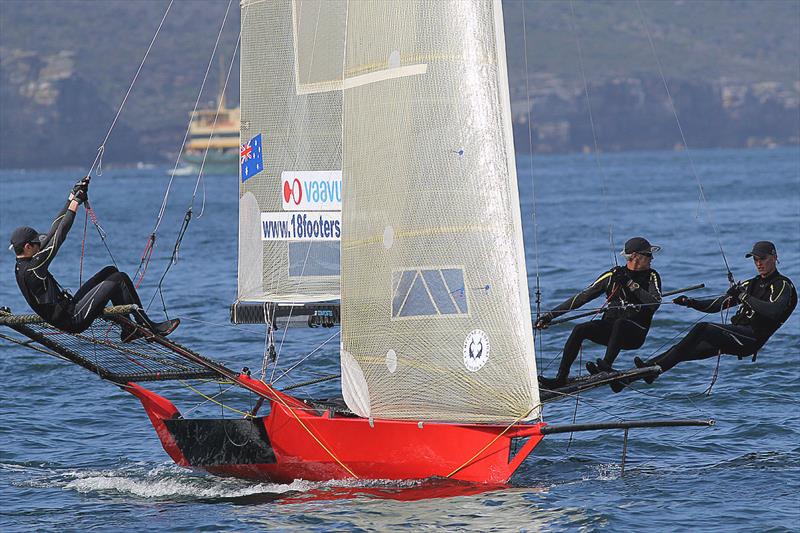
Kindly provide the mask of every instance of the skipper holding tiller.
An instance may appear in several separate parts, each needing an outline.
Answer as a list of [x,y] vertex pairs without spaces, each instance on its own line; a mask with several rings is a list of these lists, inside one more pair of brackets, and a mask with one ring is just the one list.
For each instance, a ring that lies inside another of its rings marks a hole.
[[[104,307],[109,301],[116,305],[137,305],[140,310],[132,314],[137,323],[162,336],[171,333],[179,324],[178,318],[155,324],[144,312],[136,290],[128,275],[111,266],[105,267],[82,285],[74,296],[63,289],[49,270],[49,266],[55,258],[73,223],[78,207],[88,200],[89,176],[75,184],[65,205],[55,218],[47,235],[41,235],[32,228],[23,226],[13,230],[10,239],[10,247],[16,254],[15,274],[21,292],[32,309],[50,324],[66,332],[79,333],[87,329],[96,318],[103,313]],[[125,342],[133,340],[140,335],[138,330],[131,327],[122,329],[121,340]]]
[[575,326],[564,347],[564,351],[556,378],[539,377],[540,384],[548,390],[566,385],[571,366],[579,352],[583,341],[587,339],[607,347],[604,358],[586,364],[590,373],[613,370],[611,366],[622,349],[637,349],[643,345],[650,327],[653,315],[661,303],[661,280],[658,272],[650,268],[653,255],[661,247],[652,245],[643,237],[635,237],[626,242],[622,254],[626,259],[626,267],[615,267],[599,276],[590,286],[539,318],[534,326],[538,329],[544,329],[556,317],[578,308],[605,293],[607,306],[601,320],[593,320]]
[[[750,356],[755,360],[758,351],[775,332],[789,317],[797,305],[797,292],[790,279],[779,273],[776,267],[778,256],[774,243],[760,240],[745,257],[753,258],[758,275],[746,281],[732,285],[727,293],[712,299],[697,300],[682,296],[674,299],[673,303],[707,313],[713,313],[736,306],[740,306],[728,325],[705,322],[697,323],[682,340],[666,352],[648,361],[635,357],[634,362],[640,368],[658,365],[664,373],[681,362],[708,358],[723,354],[729,354],[741,357]],[[651,383],[654,378],[649,378],[645,380]]]

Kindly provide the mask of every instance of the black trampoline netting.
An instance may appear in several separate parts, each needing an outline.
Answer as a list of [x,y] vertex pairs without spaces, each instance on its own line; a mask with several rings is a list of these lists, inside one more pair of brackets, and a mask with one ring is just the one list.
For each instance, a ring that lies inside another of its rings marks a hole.
[[[0,311],[0,323],[27,337],[22,339],[3,335],[7,340],[32,347],[63,358],[84,367],[103,378],[119,383],[166,380],[221,378],[220,374],[208,367],[224,367],[193,352],[187,348],[164,338],[144,337],[128,342],[121,342],[121,323],[132,324],[118,312],[111,312],[96,320],[90,328],[79,334],[65,333],[44,322],[35,315],[14,315]],[[207,362],[207,366],[200,363]]]

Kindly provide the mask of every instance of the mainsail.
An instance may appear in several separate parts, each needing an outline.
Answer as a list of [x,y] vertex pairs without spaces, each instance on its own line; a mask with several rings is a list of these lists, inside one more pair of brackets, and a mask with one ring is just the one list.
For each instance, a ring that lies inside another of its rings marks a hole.
[[[342,95],[340,90],[318,91],[319,87],[339,87],[341,81],[346,1],[243,0],[242,5],[241,108],[242,174],[240,183],[238,301],[302,303],[339,299],[339,238],[341,230],[341,119]],[[261,166],[248,166],[253,155],[259,156]]]
[[432,0],[393,2],[348,2],[346,30],[343,117],[343,203],[341,265],[342,305],[342,388],[347,405],[360,416],[396,419],[473,421],[511,421],[538,417],[538,392],[512,135],[501,0]]

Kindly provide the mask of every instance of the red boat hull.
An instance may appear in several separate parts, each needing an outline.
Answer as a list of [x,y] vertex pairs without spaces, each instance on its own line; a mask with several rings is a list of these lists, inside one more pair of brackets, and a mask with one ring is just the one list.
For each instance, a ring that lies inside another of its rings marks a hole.
[[297,479],[320,481],[349,478],[402,480],[447,477],[464,481],[487,483],[505,483],[542,438],[541,424],[492,425],[372,420],[348,416],[331,416],[329,411],[321,412],[256,380],[240,375],[238,380],[242,385],[268,398],[271,403],[270,415],[251,419],[199,420],[184,420],[175,406],[168,400],[136,384],[129,384],[129,391],[140,399],[167,453],[181,466],[208,471],[213,474],[284,483]]

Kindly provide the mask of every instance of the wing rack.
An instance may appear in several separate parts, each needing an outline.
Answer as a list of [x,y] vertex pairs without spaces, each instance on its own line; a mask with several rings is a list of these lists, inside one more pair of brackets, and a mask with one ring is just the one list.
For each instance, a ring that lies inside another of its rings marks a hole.
[[553,401],[570,397],[576,394],[605,385],[609,385],[615,383],[621,383],[628,384],[639,379],[650,377],[657,377],[661,371],[660,367],[656,366],[642,368],[636,368],[625,371],[607,372],[603,372],[593,375],[584,376],[569,380],[566,385],[555,389],[547,389],[540,387],[540,402],[546,402]]
[[[6,326],[25,336],[26,340],[3,335],[4,339],[65,359],[89,370],[104,379],[120,384],[132,382],[196,379],[220,379],[219,373],[180,354],[189,352],[201,361],[212,362],[174,342],[154,335],[129,320],[126,315],[130,310],[130,306],[107,308],[104,315],[96,320],[89,329],[79,334],[65,333],[45,322],[36,315],[13,315],[6,309],[0,309],[0,325]],[[127,343],[120,342],[121,325],[138,328],[146,336]]]

